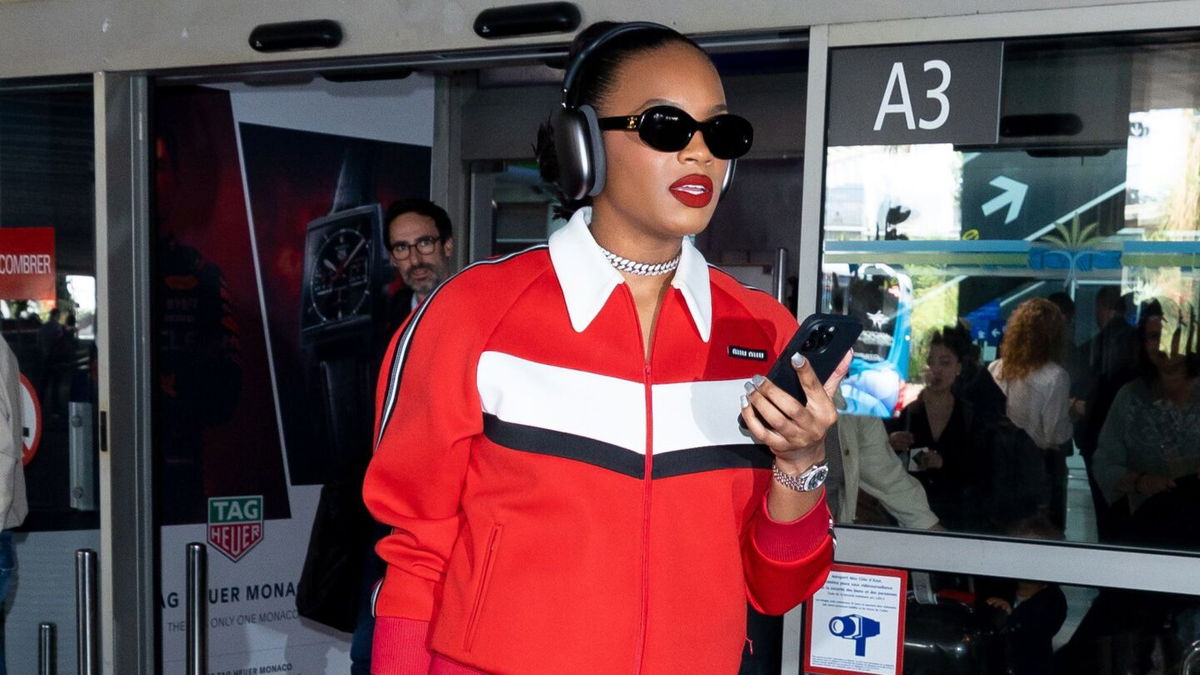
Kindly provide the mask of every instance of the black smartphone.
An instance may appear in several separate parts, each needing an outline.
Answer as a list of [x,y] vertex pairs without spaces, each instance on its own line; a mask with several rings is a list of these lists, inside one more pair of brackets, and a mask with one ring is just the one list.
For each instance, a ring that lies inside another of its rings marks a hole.
[[[766,375],[767,379],[801,402],[806,403],[807,399],[791,362],[791,355],[798,352],[808,360],[819,380],[824,383],[834,372],[844,356],[854,345],[862,331],[861,322],[849,316],[818,313],[806,318]],[[738,420],[740,427],[746,428],[745,422],[739,414]]]

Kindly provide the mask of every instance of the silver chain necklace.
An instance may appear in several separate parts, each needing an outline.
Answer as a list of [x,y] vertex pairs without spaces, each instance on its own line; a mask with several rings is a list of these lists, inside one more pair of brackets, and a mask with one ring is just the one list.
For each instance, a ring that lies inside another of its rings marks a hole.
[[600,246],[603,254],[612,266],[619,271],[639,276],[660,276],[674,271],[678,266],[680,259],[680,253],[667,261],[653,264],[636,262],[616,254]]

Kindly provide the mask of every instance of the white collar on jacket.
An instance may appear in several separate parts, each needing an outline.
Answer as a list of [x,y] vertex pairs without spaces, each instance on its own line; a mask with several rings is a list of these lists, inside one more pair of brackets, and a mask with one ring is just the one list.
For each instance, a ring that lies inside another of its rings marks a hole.
[[[565,226],[552,234],[549,239],[549,253],[566,302],[572,326],[576,332],[583,332],[596,317],[616,287],[625,282],[620,273],[609,264],[590,232],[591,208],[586,207],[578,209]],[[670,285],[680,291],[690,312],[699,336],[704,342],[708,342],[711,331],[712,314],[709,272],[705,258],[688,239],[684,237],[679,266]]]

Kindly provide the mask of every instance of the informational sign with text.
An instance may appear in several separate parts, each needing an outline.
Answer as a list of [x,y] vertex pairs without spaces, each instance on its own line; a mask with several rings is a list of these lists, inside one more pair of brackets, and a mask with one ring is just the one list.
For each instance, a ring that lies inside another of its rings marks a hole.
[[899,570],[842,565],[835,564],[825,584],[806,605],[806,627],[805,672],[835,675],[899,675],[902,671],[907,572]]

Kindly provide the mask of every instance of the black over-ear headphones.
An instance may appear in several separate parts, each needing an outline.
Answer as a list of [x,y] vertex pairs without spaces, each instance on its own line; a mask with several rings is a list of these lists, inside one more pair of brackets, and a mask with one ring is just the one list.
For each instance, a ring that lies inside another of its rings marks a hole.
[[[595,109],[587,104],[580,105],[573,95],[575,82],[588,58],[604,44],[623,34],[645,30],[674,32],[666,26],[650,22],[627,22],[615,26],[592,41],[568,64],[564,76],[560,109],[556,113],[552,122],[555,148],[559,171],[558,184],[566,198],[573,201],[600,194],[605,186],[606,166],[602,134]],[[721,188],[722,196],[730,188],[735,170],[736,160],[729,160]]]

